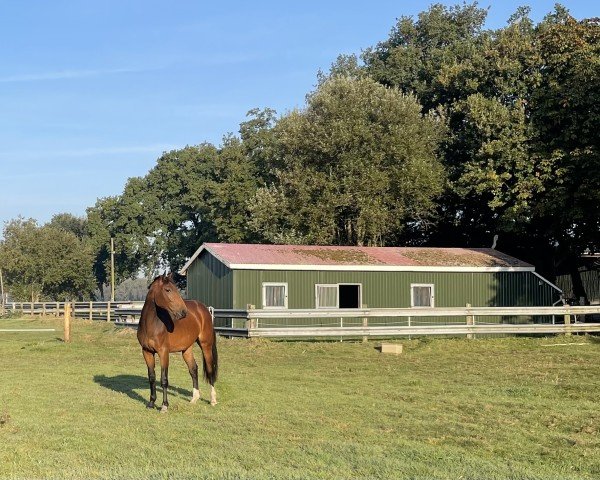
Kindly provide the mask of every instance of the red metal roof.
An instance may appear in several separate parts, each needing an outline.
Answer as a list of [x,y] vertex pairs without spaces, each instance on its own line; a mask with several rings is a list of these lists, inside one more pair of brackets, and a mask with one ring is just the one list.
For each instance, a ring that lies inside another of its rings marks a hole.
[[532,265],[490,248],[447,248],[413,247],[359,247],[337,246],[279,245],[206,243],[196,253],[184,268],[184,271],[204,247],[222,261],[230,265],[303,265],[326,266],[363,266],[390,267],[399,266],[444,267],[523,267],[532,268]]

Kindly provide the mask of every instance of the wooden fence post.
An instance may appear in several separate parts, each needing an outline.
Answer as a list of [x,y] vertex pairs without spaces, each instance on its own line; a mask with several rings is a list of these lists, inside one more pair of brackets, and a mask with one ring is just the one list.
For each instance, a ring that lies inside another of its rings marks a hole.
[[[475,325],[474,324],[474,318],[472,315],[468,315],[466,318],[466,322],[467,326]],[[470,339],[474,338],[474,334],[470,333],[468,333],[467,336],[468,339]],[[467,302],[466,307],[467,308],[471,308],[471,304]]]
[[111,303],[109,300],[107,308],[107,320],[105,321],[110,322],[111,320]]
[[571,336],[571,318],[569,313],[567,313],[564,315],[565,335],[567,336]]
[[89,319],[90,321],[93,320],[93,302],[90,301],[89,304]]
[[[250,336],[250,331],[256,328],[257,328],[257,323],[256,319],[248,318],[245,323],[246,323],[246,328],[248,331],[248,336]],[[255,305],[247,304],[247,310],[249,311],[255,309]],[[233,328],[233,317],[231,327]]]
[[71,317],[71,306],[70,302],[65,302],[64,309],[64,341],[67,343],[71,342],[70,341]]

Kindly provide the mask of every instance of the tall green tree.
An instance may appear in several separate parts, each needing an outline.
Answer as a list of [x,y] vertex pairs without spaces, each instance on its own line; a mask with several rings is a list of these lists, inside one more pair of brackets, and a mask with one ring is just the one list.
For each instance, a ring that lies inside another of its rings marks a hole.
[[250,204],[252,214],[251,227],[266,240],[271,242],[288,241],[322,244],[381,245],[397,242],[407,222],[426,226],[435,207],[435,198],[441,192],[444,179],[442,168],[436,155],[443,128],[443,119],[436,115],[422,115],[420,106],[414,97],[405,95],[393,88],[384,87],[367,78],[354,78],[334,75],[308,97],[306,109],[293,111],[279,120],[273,131],[276,145],[270,166],[276,177],[276,181],[260,190]]
[[376,46],[365,50],[363,57],[367,71],[372,78],[385,85],[398,87],[405,92],[411,92],[415,94],[426,111],[464,99],[470,94],[477,93],[481,83],[481,74],[487,67],[483,47],[489,38],[489,33],[483,29],[488,10],[477,7],[476,3],[447,7],[441,4],[434,4],[427,11],[421,12],[416,19],[402,15],[386,40],[381,42]]
[[600,144],[598,129],[600,122],[600,22],[596,19],[577,21],[563,8],[558,5],[554,12],[546,17],[537,30],[537,43],[541,57],[540,68],[540,83],[531,96],[531,118],[535,156],[553,160],[553,170],[543,194],[537,199],[531,230],[536,229],[539,236],[545,237],[547,242],[552,244],[556,253],[556,263],[564,270],[570,271],[576,297],[588,297],[580,279],[578,268],[578,256],[586,250],[594,252],[600,251]]
[[548,162],[532,161],[528,147],[530,133],[527,121],[527,106],[531,88],[537,78],[531,66],[537,57],[532,53],[533,27],[526,9],[520,9],[512,16],[508,27],[494,32],[484,29],[487,11],[473,3],[450,7],[436,3],[416,18],[401,17],[387,40],[364,52],[365,69],[368,74],[383,84],[395,86],[406,92],[414,92],[426,111],[442,108],[448,120],[449,132],[443,143],[443,160],[449,182],[439,207],[438,234],[431,240],[480,245],[491,241],[492,235],[502,229],[510,230],[518,220],[527,217],[533,196],[543,188],[539,175],[548,173]]
[[560,263],[566,261],[576,270],[577,257],[586,249],[597,250],[599,246],[598,210],[590,207],[598,202],[597,136],[594,131],[598,123],[598,70],[598,20],[577,21],[560,5],[536,26],[529,17],[529,7],[520,7],[510,19],[507,26],[493,31],[483,28],[487,11],[472,3],[451,7],[435,4],[416,18],[401,17],[388,39],[363,53],[364,71],[379,82],[415,93],[426,110],[443,109],[448,121],[449,133],[443,144],[443,159],[449,182],[438,208],[439,221],[428,240],[436,244],[488,245],[494,233],[500,233],[500,247],[536,264],[541,272],[551,277]]

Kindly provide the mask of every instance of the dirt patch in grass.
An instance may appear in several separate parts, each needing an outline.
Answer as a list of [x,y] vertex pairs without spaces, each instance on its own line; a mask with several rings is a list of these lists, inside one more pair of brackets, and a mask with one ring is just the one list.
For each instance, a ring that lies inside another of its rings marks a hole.
[[4,427],[5,426],[9,423],[11,418],[8,412],[4,411],[1,415],[0,413],[0,428]]

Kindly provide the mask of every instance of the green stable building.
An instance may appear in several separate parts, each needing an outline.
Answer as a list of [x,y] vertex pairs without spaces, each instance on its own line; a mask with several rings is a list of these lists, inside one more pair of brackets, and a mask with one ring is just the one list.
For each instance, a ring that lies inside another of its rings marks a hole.
[[[560,299],[560,289],[536,273],[533,266],[496,250],[487,248],[361,247],[205,243],[199,248],[180,271],[187,276],[187,297],[219,309],[292,309],[413,308],[484,306],[551,306]],[[304,318],[300,319],[277,319],[262,323],[260,327],[290,325],[332,325],[340,322],[335,319]],[[411,324],[464,323],[464,318],[415,317]],[[381,318],[369,319],[369,325],[407,324],[408,318]],[[361,318],[348,319],[344,325],[361,324]],[[486,317],[485,322],[500,322],[500,317]],[[532,321],[528,318],[514,321]]]

